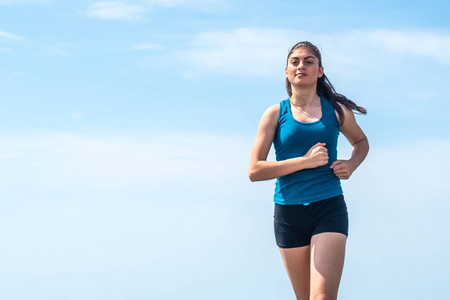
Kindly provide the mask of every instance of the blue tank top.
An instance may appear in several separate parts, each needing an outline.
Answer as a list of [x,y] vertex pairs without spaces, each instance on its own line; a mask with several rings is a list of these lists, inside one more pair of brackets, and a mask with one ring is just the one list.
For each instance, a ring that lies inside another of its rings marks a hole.
[[314,122],[300,122],[294,119],[290,107],[289,98],[280,103],[280,108],[277,127],[273,142],[276,154],[276,160],[279,161],[297,157],[304,156],[310,148],[319,142],[326,143],[326,147],[328,151],[329,161],[326,165],[320,167],[309,169],[305,169],[280,177],[276,180],[274,199],[275,203],[283,205],[312,203],[342,194],[340,179],[336,177],[330,166],[333,161],[337,160],[337,144],[339,132],[339,124],[333,106],[327,99],[320,97],[322,114],[321,118]]

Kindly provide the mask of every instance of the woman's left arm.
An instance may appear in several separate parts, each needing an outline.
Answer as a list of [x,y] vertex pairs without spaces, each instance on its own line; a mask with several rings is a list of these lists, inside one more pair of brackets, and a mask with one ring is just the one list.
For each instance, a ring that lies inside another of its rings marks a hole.
[[364,133],[357,123],[353,112],[349,109],[342,105],[341,106],[345,115],[344,123],[340,127],[340,132],[345,136],[352,146],[352,151],[350,160],[337,160],[332,163],[330,167],[334,172],[337,177],[341,179],[348,179],[351,175],[356,169],[364,160],[367,155],[369,148],[368,140]]

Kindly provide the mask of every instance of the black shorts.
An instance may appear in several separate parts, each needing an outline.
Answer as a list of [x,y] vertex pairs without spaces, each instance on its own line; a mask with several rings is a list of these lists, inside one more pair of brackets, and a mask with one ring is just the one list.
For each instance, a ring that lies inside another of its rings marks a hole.
[[274,225],[276,241],[277,245],[281,248],[289,248],[300,247],[310,245],[311,236],[321,233],[328,232],[334,232],[341,233],[348,236],[348,216],[347,207],[343,195],[338,196],[305,205],[283,205],[275,204],[274,219]]

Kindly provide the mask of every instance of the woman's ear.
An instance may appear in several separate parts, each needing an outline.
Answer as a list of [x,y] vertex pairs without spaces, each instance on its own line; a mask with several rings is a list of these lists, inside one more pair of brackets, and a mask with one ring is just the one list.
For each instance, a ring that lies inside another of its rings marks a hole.
[[323,76],[324,72],[324,68],[322,67],[320,67],[319,70],[319,76],[317,77],[321,78]]

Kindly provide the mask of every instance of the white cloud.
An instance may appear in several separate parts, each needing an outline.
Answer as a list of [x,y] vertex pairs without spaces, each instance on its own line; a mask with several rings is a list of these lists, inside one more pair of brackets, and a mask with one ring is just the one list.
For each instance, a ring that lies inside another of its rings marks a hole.
[[145,2],[154,6],[165,7],[174,7],[178,6],[187,7],[191,7],[201,9],[210,9],[215,7],[216,8],[220,5],[222,1],[220,0],[146,0]]
[[103,2],[97,2],[88,7],[86,12],[88,16],[93,17],[104,19],[129,20],[137,20],[141,19],[142,15],[146,10],[143,6],[139,5],[132,5],[122,2],[108,1]]
[[200,10],[214,10],[221,9],[221,0],[197,0],[193,1],[181,0],[147,0],[145,1],[133,1],[137,4],[132,4],[121,1],[105,1],[97,2],[89,6],[86,11],[86,14],[90,17],[105,19],[109,19],[133,21],[142,19],[145,13],[157,7],[165,8],[180,7],[188,7]]
[[[172,7],[182,5],[187,3],[190,1],[182,0],[146,0],[147,3],[157,6],[166,7]],[[207,2],[209,1],[205,1],[203,2]],[[193,2],[195,2],[194,0]]]
[[213,4],[216,5],[220,2],[216,0],[199,0],[195,1],[175,0],[148,0],[137,4],[131,4],[119,1],[105,1],[97,2],[89,6],[86,12],[88,16],[105,19],[127,20],[129,21],[140,20],[146,12],[155,7],[175,7],[179,6],[188,7],[193,7],[201,9],[205,9]]
[[258,29],[244,28],[234,30],[230,32],[211,32],[198,34],[191,44],[191,49],[179,53],[184,61],[188,61],[190,65],[198,67],[198,71],[205,72],[222,73],[235,75],[252,76],[270,76],[283,74],[283,69],[280,70],[280,66],[283,66],[290,38],[288,37],[295,32],[285,30],[267,29]]
[[[201,33],[194,38],[189,49],[180,53],[184,61],[188,61],[197,73],[221,73],[242,76],[273,76],[278,77],[283,71],[288,50],[292,45],[301,40],[308,40],[317,45],[322,52],[326,70],[339,70],[339,75],[358,79],[363,74],[376,74],[380,72],[384,74],[388,71],[393,72],[400,68],[400,60],[410,56],[427,57],[437,62],[450,64],[450,35],[438,34],[430,32],[375,30],[364,31],[358,30],[329,34],[315,34],[311,32],[307,32],[279,29],[247,28],[242,28],[231,31],[221,31]],[[396,61],[396,65],[391,64],[392,59]],[[385,58],[387,54],[395,57]]]
[[[0,31],[0,43],[2,44],[6,44],[10,45],[18,42],[22,42],[27,41],[26,39],[20,36],[6,32],[2,31]],[[0,52],[11,52],[13,51],[13,47],[5,47],[4,45],[0,45]]]
[[[11,44],[19,45],[23,47],[31,47],[35,54],[46,56],[70,57],[74,57],[74,52],[78,48],[68,43],[56,42],[44,43],[17,35],[2,31],[0,31],[0,42],[3,44]],[[0,47],[0,51],[6,52],[10,52],[14,51],[15,47],[4,47],[2,44]]]
[[0,31],[0,39],[15,40],[22,40],[23,38],[17,35],[12,34],[2,31]]
[[419,56],[428,57],[435,60],[440,61],[446,64],[450,64],[450,35],[422,31],[414,32],[409,32],[389,30],[377,30],[372,32],[368,35],[371,39],[374,45],[378,44],[387,48],[391,51],[404,55],[410,54]]
[[0,5],[12,5],[19,4],[36,3],[45,3],[49,1],[47,0],[0,0]]

